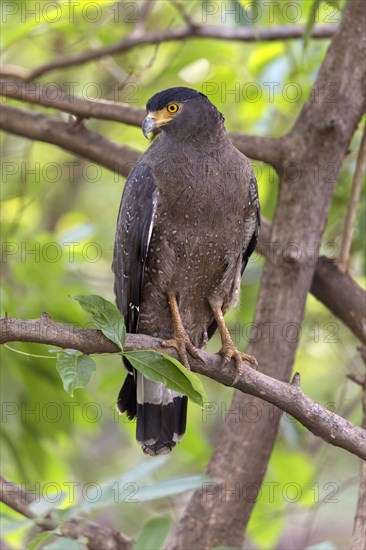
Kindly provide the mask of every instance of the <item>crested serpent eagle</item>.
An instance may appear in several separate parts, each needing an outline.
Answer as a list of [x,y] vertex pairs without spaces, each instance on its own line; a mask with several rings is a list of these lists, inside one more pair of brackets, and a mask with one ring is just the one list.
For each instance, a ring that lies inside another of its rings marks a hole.
[[[164,347],[175,347],[183,364],[189,369],[188,355],[196,356],[218,327],[222,343],[221,353],[226,361],[233,359],[240,370],[243,360],[256,364],[255,358],[237,351],[222,316],[238,302],[241,276],[256,245],[259,225],[259,206],[256,180],[248,160],[230,141],[222,115],[206,96],[192,89],[177,87],[157,93],[147,102],[147,115],[141,127],[145,136],[152,134],[155,139],[131,170],[124,188],[117,224],[113,265],[117,304],[125,319],[127,332],[147,334],[162,339]],[[137,417],[136,438],[148,455],[168,453],[184,435],[187,412],[187,397],[167,389],[163,384],[149,381],[125,362],[128,373],[118,397],[117,408],[131,419]]]

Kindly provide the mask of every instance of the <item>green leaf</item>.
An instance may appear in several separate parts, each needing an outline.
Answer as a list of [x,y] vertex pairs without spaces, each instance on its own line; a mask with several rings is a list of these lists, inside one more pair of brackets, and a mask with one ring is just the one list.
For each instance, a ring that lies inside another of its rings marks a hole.
[[116,306],[100,296],[96,295],[82,296],[72,296],[80,305],[82,309],[92,314],[93,320],[96,326],[107,338],[115,343],[123,350],[125,340],[126,332],[125,324],[123,316]]
[[[7,48],[15,42],[19,42],[27,36],[34,36],[37,34],[44,34],[48,32],[50,28],[65,32],[70,24],[70,5],[60,3],[54,7],[51,5],[45,10],[39,9],[39,15],[28,18],[24,17],[21,25],[15,25],[15,32],[9,33],[5,38],[4,49]],[[83,11],[85,8],[85,3],[81,2],[76,2],[72,7],[72,20],[76,14],[79,21],[83,16]],[[103,0],[103,7],[113,3],[114,4],[116,0]],[[61,10],[61,17],[59,16]]]
[[134,550],[152,550],[150,549],[161,550],[170,530],[171,522],[170,518],[167,516],[162,516],[153,518],[145,524],[142,531],[135,542],[134,546]]
[[83,355],[78,355],[78,356],[66,354],[60,354],[57,359],[56,366],[62,380],[65,391],[73,397],[74,390],[78,388],[83,388],[87,386],[96,368],[95,362],[89,356]]
[[161,382],[166,386],[179,393],[187,395],[191,400],[202,407],[203,402],[207,400],[202,383],[198,377],[190,371],[185,368],[180,362],[168,355],[158,352],[147,350],[149,351],[142,351],[124,352],[123,354],[133,366],[137,370],[149,380],[157,382]]

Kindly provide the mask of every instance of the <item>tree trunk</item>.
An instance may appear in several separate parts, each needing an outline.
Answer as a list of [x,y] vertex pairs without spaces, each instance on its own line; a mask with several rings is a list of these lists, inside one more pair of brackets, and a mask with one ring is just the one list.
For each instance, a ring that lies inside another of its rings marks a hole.
[[[347,152],[349,143],[365,108],[365,71],[364,28],[366,1],[349,0],[342,21],[327,53],[314,88],[293,129],[286,137],[287,151],[286,160],[280,169],[280,192],[272,231],[273,255],[265,265],[254,323],[262,337],[249,345],[247,352],[257,357],[261,371],[282,380],[289,380],[298,343],[298,334],[302,322],[306,298],[312,282],[316,260],[316,248],[320,242],[342,161]],[[214,484],[195,492],[187,506],[173,538],[168,544],[168,549],[211,549],[218,546],[242,547],[243,534],[255,503],[255,497],[261,486],[277,433],[280,416],[279,409],[271,409],[260,400],[235,392],[232,408],[238,407],[242,412],[250,404],[257,407],[258,422],[237,421],[237,415],[227,415],[219,434],[207,472]]]

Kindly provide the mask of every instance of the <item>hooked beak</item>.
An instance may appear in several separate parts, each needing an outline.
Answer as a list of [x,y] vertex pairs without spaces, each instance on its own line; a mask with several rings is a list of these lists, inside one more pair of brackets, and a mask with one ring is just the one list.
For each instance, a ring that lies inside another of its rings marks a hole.
[[155,131],[157,127],[156,121],[152,118],[150,114],[148,115],[147,115],[143,122],[142,127],[142,131],[145,138],[149,139],[148,133]]

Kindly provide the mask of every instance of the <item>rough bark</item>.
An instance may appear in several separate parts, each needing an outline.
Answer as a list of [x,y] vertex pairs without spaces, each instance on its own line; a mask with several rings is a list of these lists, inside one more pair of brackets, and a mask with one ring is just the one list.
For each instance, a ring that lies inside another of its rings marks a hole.
[[[289,380],[298,341],[282,337],[289,324],[301,325],[307,292],[310,288],[315,266],[311,259],[314,244],[320,241],[340,167],[350,141],[365,108],[364,24],[366,3],[354,0],[349,0],[340,26],[332,42],[321,68],[317,81],[317,96],[312,95],[305,105],[292,131],[287,137],[287,163],[281,172],[280,192],[272,232],[272,239],[288,247],[288,257],[276,255],[265,265],[255,318],[256,326],[266,328],[269,336],[249,345],[247,352],[257,357],[261,371],[282,380]],[[240,488],[242,497],[238,500],[234,492],[223,499],[219,491],[203,499],[200,491],[195,493],[186,508],[168,548],[208,549],[218,546],[242,547],[243,534],[255,502],[252,494],[249,500],[243,490],[250,485],[259,491],[277,434],[280,412],[275,411],[272,419],[263,414],[257,423],[236,422],[232,415],[228,415],[220,431],[207,472],[210,477],[222,479],[228,489]],[[243,410],[248,402],[248,397],[236,391],[231,407]],[[337,102],[327,102],[325,92],[329,83],[334,83],[337,90]],[[332,178],[327,178],[325,172],[329,165],[334,169]],[[291,162],[298,171],[297,178],[289,168]],[[267,327],[273,327],[274,339],[270,338]],[[319,182],[314,175],[314,171],[319,174]],[[260,400],[256,404],[260,410]]]

